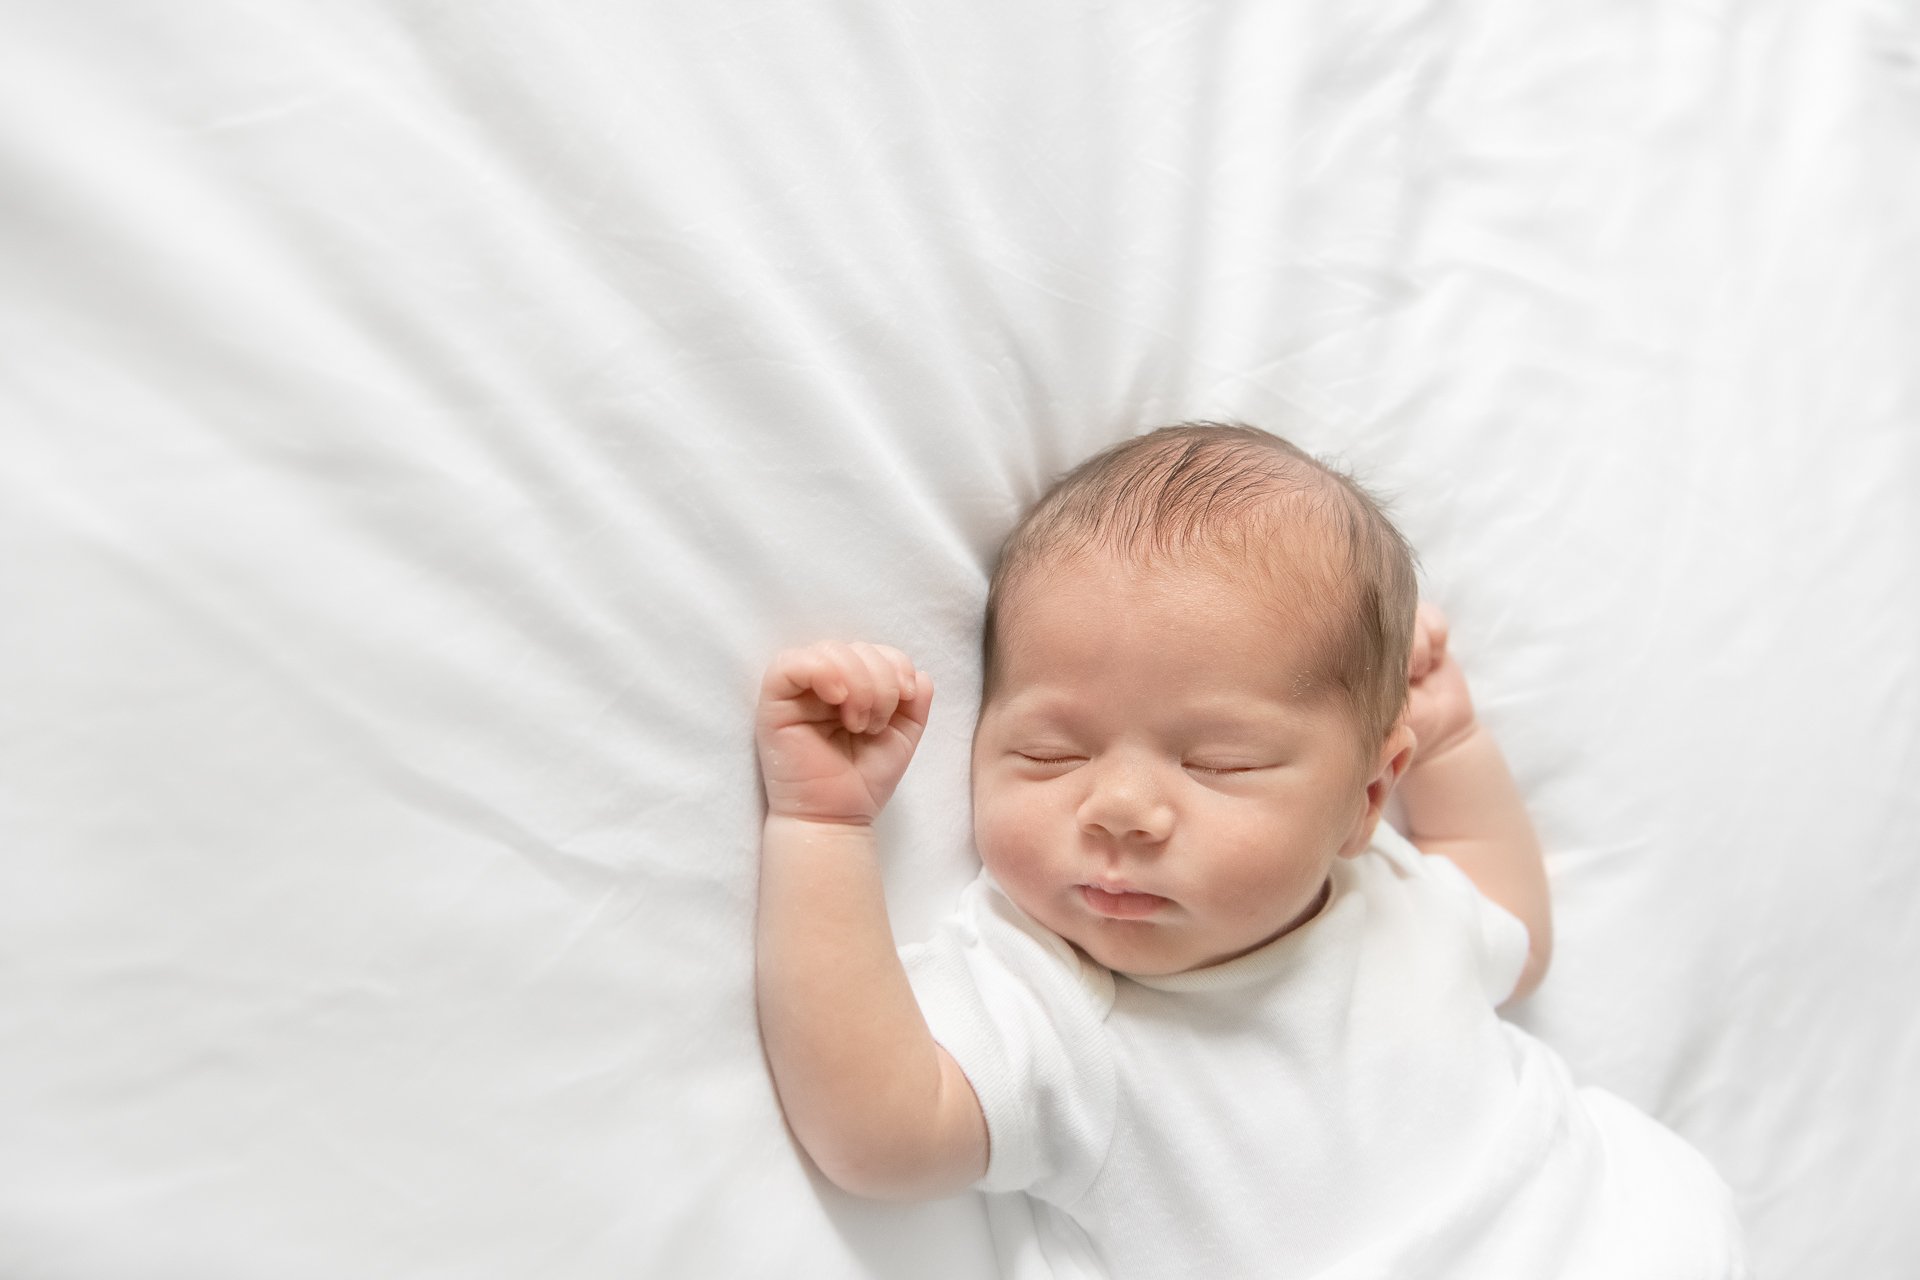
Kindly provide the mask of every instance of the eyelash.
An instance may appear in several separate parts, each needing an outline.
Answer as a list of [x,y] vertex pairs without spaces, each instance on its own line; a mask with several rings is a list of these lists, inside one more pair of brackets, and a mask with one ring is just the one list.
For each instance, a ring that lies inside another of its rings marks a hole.
[[[1183,763],[1182,767],[1193,772],[1214,776],[1229,776],[1254,772],[1265,766],[1228,766],[1216,767],[1193,763]],[[1044,766],[1062,765],[1080,762],[1084,758],[1075,756],[1042,757],[1022,752],[1017,754],[1025,761],[1032,764]]]

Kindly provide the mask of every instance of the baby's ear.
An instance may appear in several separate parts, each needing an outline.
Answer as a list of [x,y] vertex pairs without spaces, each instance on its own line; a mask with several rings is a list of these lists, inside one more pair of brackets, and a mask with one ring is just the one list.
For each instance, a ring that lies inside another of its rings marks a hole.
[[1377,802],[1383,805],[1394,786],[1410,765],[1418,745],[1416,736],[1405,716],[1397,720],[1377,755],[1375,783],[1384,782],[1385,790]]
[[1352,857],[1364,850],[1370,842],[1388,798],[1411,762],[1416,743],[1415,735],[1404,718],[1397,721],[1375,754],[1364,793],[1365,805],[1353,829],[1341,845],[1340,856]]

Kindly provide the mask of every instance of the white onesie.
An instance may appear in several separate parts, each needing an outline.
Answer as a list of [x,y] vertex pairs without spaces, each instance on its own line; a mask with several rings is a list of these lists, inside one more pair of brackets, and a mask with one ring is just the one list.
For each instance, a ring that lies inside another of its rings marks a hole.
[[1032,1196],[1046,1247],[1000,1244],[1004,1251],[1044,1252],[1058,1268],[1122,1277],[1473,1277],[1714,1280],[1746,1274],[1729,1192],[1704,1159],[1668,1130],[1602,1090],[1575,1089],[1559,1056],[1494,1013],[1516,983],[1527,952],[1524,926],[1488,900],[1446,859],[1424,857],[1384,823],[1368,851],[1335,864],[1329,900],[1314,919],[1256,952],[1207,970],[1140,979],[1103,970],[1020,911],[984,872],[934,938],[901,952],[935,1037],[963,1067],[985,1110],[991,1159],[978,1189]]

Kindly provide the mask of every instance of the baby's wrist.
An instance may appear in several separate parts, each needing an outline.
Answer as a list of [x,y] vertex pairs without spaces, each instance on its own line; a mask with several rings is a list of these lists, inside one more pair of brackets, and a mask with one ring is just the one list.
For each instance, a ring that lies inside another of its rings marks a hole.
[[769,810],[763,826],[768,837],[777,835],[808,842],[850,840],[872,840],[872,819],[856,815],[838,816],[785,812]]

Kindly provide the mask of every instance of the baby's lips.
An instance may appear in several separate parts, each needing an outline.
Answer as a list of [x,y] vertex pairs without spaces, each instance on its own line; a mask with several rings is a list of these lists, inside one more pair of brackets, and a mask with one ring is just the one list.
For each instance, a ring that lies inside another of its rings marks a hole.
[[1084,902],[1098,914],[1117,919],[1144,919],[1155,914],[1171,901],[1158,895],[1134,890],[1111,891],[1092,884],[1079,885]]

